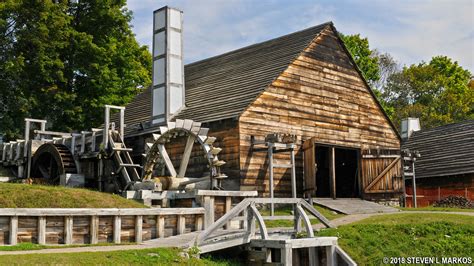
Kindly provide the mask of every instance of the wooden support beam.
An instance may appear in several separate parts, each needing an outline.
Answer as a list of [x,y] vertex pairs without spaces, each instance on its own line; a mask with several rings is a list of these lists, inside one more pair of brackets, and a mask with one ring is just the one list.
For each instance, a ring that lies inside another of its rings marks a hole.
[[196,224],[195,229],[196,231],[200,231],[204,229],[203,226],[203,217],[201,216],[197,216],[196,219]]
[[190,157],[194,144],[194,142],[196,138],[194,135],[189,135],[187,139],[187,140],[183,155],[180,165],[178,177],[185,177],[185,175],[189,161]]
[[11,216],[10,218],[9,243],[11,245],[17,245],[18,226],[18,216]]
[[65,216],[64,225],[64,235],[65,233],[64,239],[64,243],[67,245],[71,245],[73,242],[73,217],[71,216]]
[[[282,248],[281,249],[281,264],[286,266],[289,265],[293,265],[292,261],[292,249],[291,244],[284,244],[286,245]],[[333,264],[326,264],[329,265],[335,265]]]
[[[273,146],[274,145],[270,144],[268,146],[268,163],[269,175],[269,179],[270,199],[272,199],[273,200],[274,196],[274,182],[273,177],[274,179],[273,172],[273,167],[274,169],[273,162]],[[274,216],[274,204],[272,200],[270,206],[270,212],[271,216]]]
[[113,235],[113,239],[114,243],[118,243],[117,244],[121,242],[121,216],[117,215],[115,216],[114,217]]
[[171,176],[176,177],[177,175],[176,170],[175,170],[173,165],[165,148],[164,144],[158,144],[158,148],[161,155],[169,172]]
[[291,169],[291,177],[292,193],[292,197],[295,198],[297,197],[296,186],[296,179],[295,162],[295,152],[293,148],[290,153]]
[[38,219],[38,229],[37,227],[38,233],[38,244],[43,245],[47,244],[46,243],[46,217],[42,216],[39,216]]
[[[231,207],[232,202],[232,198],[229,196],[227,197],[225,197],[225,207],[224,214],[229,212],[231,210],[232,206]],[[231,225],[231,224],[230,220],[225,226],[225,229],[230,229]]]
[[269,239],[269,238],[266,226],[263,219],[261,215],[257,209],[254,203],[253,202],[250,206],[251,209],[253,213],[253,215],[257,221],[259,225],[260,233],[262,239]]
[[296,209],[299,215],[303,220],[307,234],[307,237],[314,237],[314,234],[312,226],[309,218],[306,213],[303,209],[300,204],[296,204]]
[[185,233],[185,216],[183,215],[178,215],[177,218],[177,234],[180,235]]
[[214,223],[215,219],[215,214],[214,197],[210,196],[204,196],[204,207],[206,211],[205,218],[205,222],[204,224],[206,230],[208,228]]
[[329,265],[338,265],[337,263],[337,259],[335,249],[335,245],[331,245],[326,247],[326,264]]
[[157,237],[160,238],[164,238],[165,236],[165,220],[163,216],[157,216],[157,220],[156,227],[157,225],[156,231],[157,229]]
[[99,221],[99,217],[94,215],[95,216],[91,216],[90,225],[90,243],[93,244],[97,244],[98,242]]
[[336,176],[335,157],[335,149],[334,147],[330,147],[329,150],[329,171],[330,177],[329,175],[330,191],[330,197],[334,199],[336,199]]
[[136,243],[140,243],[142,242],[143,228],[143,217],[142,215],[138,215],[136,216],[135,225],[135,241]]

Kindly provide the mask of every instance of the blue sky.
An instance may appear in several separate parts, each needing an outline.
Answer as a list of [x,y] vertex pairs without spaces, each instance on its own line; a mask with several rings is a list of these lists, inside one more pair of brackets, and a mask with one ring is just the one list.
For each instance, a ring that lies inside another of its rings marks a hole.
[[180,0],[168,1],[146,0],[128,0],[128,8],[134,12],[133,29],[140,43],[151,47],[152,23],[152,11],[168,4],[184,11],[184,54],[186,63],[192,62],[286,34],[329,21],[333,21],[338,31],[347,34],[360,33],[363,37],[368,37],[371,47],[391,54],[400,64],[411,64],[429,60],[434,55],[448,55],[474,74],[474,0],[402,1],[368,0],[364,1],[348,0],[335,1],[281,0]]

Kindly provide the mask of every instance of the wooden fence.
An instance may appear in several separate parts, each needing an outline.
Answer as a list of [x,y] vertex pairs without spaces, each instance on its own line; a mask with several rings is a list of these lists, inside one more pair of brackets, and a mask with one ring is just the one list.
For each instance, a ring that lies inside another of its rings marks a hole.
[[0,245],[8,244],[13,245],[23,242],[29,242],[41,244],[91,244],[111,242],[115,243],[128,242],[135,242],[139,243],[145,240],[160,238],[196,231],[202,230],[205,213],[205,209],[200,207],[194,208],[161,208],[139,209],[85,209],[81,208],[69,209],[50,209],[20,208],[0,209]]

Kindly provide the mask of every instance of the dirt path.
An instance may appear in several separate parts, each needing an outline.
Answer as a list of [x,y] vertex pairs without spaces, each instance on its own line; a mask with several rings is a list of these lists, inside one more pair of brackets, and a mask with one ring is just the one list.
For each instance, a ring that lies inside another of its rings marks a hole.
[[[63,248],[35,250],[15,251],[0,251],[0,255],[12,255],[35,254],[60,253],[92,252],[102,252],[127,250],[145,249],[163,247],[187,247],[191,240],[195,237],[196,233],[185,234],[185,235],[169,237],[170,238],[152,240],[144,242],[143,244],[129,245],[105,246],[93,246],[85,247]],[[435,213],[454,214],[465,215],[474,217],[474,212],[453,212],[431,211],[402,211],[394,213],[382,213],[356,214],[348,215],[332,220],[331,223],[335,226],[339,226],[359,221],[373,216],[382,215],[390,215],[404,213]],[[313,226],[314,229],[320,229],[325,227],[321,224],[318,224]]]

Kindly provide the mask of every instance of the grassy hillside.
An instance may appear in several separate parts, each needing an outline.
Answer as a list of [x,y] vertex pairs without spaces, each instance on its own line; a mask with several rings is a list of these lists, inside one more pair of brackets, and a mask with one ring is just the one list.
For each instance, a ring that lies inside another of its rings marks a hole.
[[145,206],[139,203],[124,198],[120,196],[107,193],[103,193],[84,189],[76,189],[57,186],[47,186],[6,183],[0,183],[0,208],[144,208]]
[[449,214],[394,214],[375,216],[349,225],[341,226],[336,229],[326,229],[319,232],[318,236],[339,236],[338,244],[360,265],[382,265],[384,257],[440,257],[459,257],[474,256],[474,220],[473,216]]
[[4,255],[0,256],[0,265],[236,265],[235,263],[215,260],[211,259],[206,259],[184,258],[179,255],[180,250],[171,248],[157,248],[155,249],[131,250],[119,251],[99,252],[64,253],[46,254],[12,255]]

